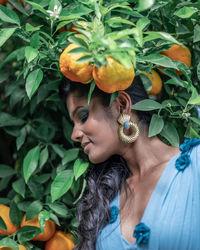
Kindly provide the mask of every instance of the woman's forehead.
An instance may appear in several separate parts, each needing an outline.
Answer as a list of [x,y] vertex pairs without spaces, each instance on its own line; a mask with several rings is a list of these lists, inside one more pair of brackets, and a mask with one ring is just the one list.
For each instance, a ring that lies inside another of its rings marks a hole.
[[76,94],[78,93],[70,93],[67,98],[66,100],[66,104],[69,111],[70,110],[77,107],[78,106],[88,106],[87,99],[86,97],[81,97]]

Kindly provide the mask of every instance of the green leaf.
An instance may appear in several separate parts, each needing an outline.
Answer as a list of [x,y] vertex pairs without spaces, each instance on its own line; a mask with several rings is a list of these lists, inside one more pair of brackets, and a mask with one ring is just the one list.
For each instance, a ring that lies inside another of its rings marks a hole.
[[199,42],[200,40],[200,25],[196,24],[194,28],[194,33],[193,42],[196,43],[194,42]]
[[14,169],[11,167],[7,165],[1,164],[0,165],[0,178],[2,178],[14,175],[16,173]]
[[110,102],[109,106],[111,106],[114,100],[118,97],[118,93],[119,93],[117,90],[115,93],[114,91],[111,95]]
[[4,22],[6,22],[16,24],[19,26],[20,26],[20,22],[19,18],[15,12],[10,9],[7,8],[2,5],[0,5],[0,19]]
[[200,62],[197,66],[197,74],[199,81],[200,79]]
[[68,38],[69,42],[74,43],[82,47],[87,48],[88,48],[88,46],[86,42],[82,39],[74,36],[71,36]]
[[38,53],[38,50],[30,46],[27,46],[25,49],[25,56],[27,60],[28,64],[30,62],[37,57]]
[[56,28],[56,32],[57,31],[69,23],[71,23],[71,20],[66,21],[60,22]]
[[13,0],[8,3],[12,4],[15,9],[14,10],[16,9],[17,14],[18,13],[17,10],[27,16],[29,16],[28,11],[27,13],[24,7],[24,4],[17,0]]
[[93,58],[93,57],[89,55],[86,55],[81,57],[77,60],[76,61],[76,62],[81,63],[90,62]]
[[48,205],[50,208],[51,209],[57,214],[65,218],[69,217],[69,213],[67,207],[66,208],[65,204],[61,203],[54,203],[56,202],[52,203],[48,204]]
[[90,86],[90,89],[88,95],[88,106],[90,103],[91,97],[96,85],[94,80],[93,80]]
[[175,15],[179,17],[184,19],[185,18],[190,18],[194,13],[198,12],[198,9],[195,9],[191,7],[189,7],[185,6],[177,10],[174,14]]
[[8,73],[4,71],[0,71],[0,83],[2,83],[8,79],[9,75]]
[[181,43],[168,33],[164,32],[159,32],[149,31],[144,33],[148,35],[144,38],[144,43],[150,41],[157,39],[160,39],[168,41],[174,44],[174,43],[183,46],[183,44]]
[[64,156],[62,160],[62,164],[64,165],[74,160],[78,157],[79,152],[79,148],[74,148],[67,150],[64,154]]
[[112,57],[116,60],[122,64],[128,69],[132,68],[133,66],[130,56],[126,53],[118,52],[120,53],[111,53]]
[[67,170],[60,172],[56,177],[54,181],[52,182],[51,187],[51,194],[52,202],[53,202],[58,199],[66,193],[70,188],[73,182],[74,177],[73,172],[72,170]]
[[137,62],[147,62],[155,64],[160,66],[164,66],[164,67],[177,69],[176,64],[169,58],[163,55],[153,54],[152,55],[141,57],[137,57]]
[[148,94],[152,88],[152,83],[150,79],[145,75],[143,74],[141,74],[140,77],[144,86],[145,89]]
[[142,17],[144,18],[141,18],[137,21],[136,26],[136,27],[142,31],[146,26],[150,24],[150,20],[146,17]]
[[48,220],[49,220],[51,213],[50,211],[44,210],[40,212],[38,218],[40,224],[40,228],[43,233],[44,233],[45,222]]
[[38,200],[37,200],[33,202],[32,202],[28,208],[26,212],[26,219],[27,221],[32,219],[37,216],[40,211],[41,211],[43,207],[42,203]]
[[23,197],[24,199],[25,197],[25,193],[26,189],[24,179],[21,178],[12,183],[12,187],[16,193],[17,193]]
[[84,47],[78,47],[73,49],[66,53],[70,54],[83,53],[90,53],[88,49]]
[[112,25],[116,23],[121,23],[135,26],[136,25],[132,22],[126,19],[124,19],[120,17],[113,17],[109,19],[105,22],[109,25]]
[[173,124],[168,122],[165,122],[165,124],[163,128],[163,129],[160,134],[166,139],[167,139],[167,140],[172,146],[177,147],[179,146],[179,136],[177,130]]
[[108,35],[112,40],[117,40],[127,36],[131,35],[135,33],[135,29],[134,28],[132,29],[125,29],[121,31],[118,31],[110,33],[106,36],[105,35],[105,39]]
[[18,244],[12,239],[8,237],[6,237],[0,240],[0,246],[3,246],[12,248],[14,250],[19,250]]
[[18,150],[19,150],[24,143],[27,135],[26,129],[24,126],[20,131],[20,132],[16,140],[17,151]]
[[190,121],[191,120],[195,123],[200,126],[200,119],[195,117],[189,117]]
[[63,116],[62,121],[63,132],[65,137],[70,144],[72,145],[74,144],[71,138],[72,133],[73,129],[73,128],[70,122]]
[[132,109],[137,110],[145,111],[149,111],[159,109],[163,108],[161,107],[163,106],[159,103],[153,100],[149,99],[144,99],[146,100],[143,100],[139,102],[135,103],[137,104],[132,105]]
[[192,89],[192,94],[188,102],[188,104],[196,105],[200,105],[200,95],[198,93],[196,88],[194,86]]
[[190,126],[189,131],[189,137],[192,138],[199,138],[200,140],[200,136],[198,132],[196,131],[195,130],[195,129]]
[[26,184],[27,183],[29,179],[37,167],[40,153],[40,147],[38,146],[36,146],[27,153],[24,159],[23,166],[23,171]]
[[25,121],[19,118],[17,118],[7,113],[5,113],[0,111],[0,127],[15,126],[20,126],[24,124],[25,122]]
[[89,165],[89,162],[85,162],[80,158],[79,158],[75,161],[74,165],[73,170],[74,168],[74,172],[75,180],[76,180],[83,174],[85,173]]
[[46,147],[41,151],[40,155],[39,164],[39,168],[42,168],[47,161],[48,159],[49,153],[48,152],[48,148]]
[[12,202],[11,200],[10,206],[10,210],[9,214],[10,218],[14,225],[19,226],[22,220],[23,216],[23,212],[18,209],[17,205],[14,200]]
[[18,231],[17,236],[18,236],[18,240],[21,242],[26,242],[31,240],[37,235],[41,233],[41,232],[40,228],[32,226],[25,226],[21,227]]
[[1,216],[0,217],[0,229],[5,230],[3,231],[7,231],[7,227],[6,224]]
[[46,183],[50,178],[51,176],[51,174],[49,173],[45,174],[41,174],[40,176],[37,176],[33,178],[35,182],[39,183],[40,184]]
[[144,11],[151,8],[153,5],[155,1],[156,0],[139,0],[139,4],[138,9],[139,12]]
[[49,16],[49,15],[44,8],[40,5],[36,3],[29,1],[26,0],[26,2],[33,6],[33,10],[34,9],[38,10],[47,16]]
[[65,150],[61,145],[57,144],[53,144],[51,145],[54,151],[62,158],[64,157],[65,151]]
[[37,26],[35,27],[30,24],[31,23],[26,23],[25,28],[27,32],[33,32],[39,30],[40,30],[41,27],[43,27],[43,25]]
[[74,206],[81,198],[83,194],[86,187],[87,182],[85,181],[87,180],[83,179],[83,184],[80,195],[79,196],[73,203]]
[[41,69],[37,69],[33,71],[28,75],[28,76],[26,80],[26,86],[25,84],[27,94],[29,98],[30,99],[38,88],[43,78],[43,73]]
[[156,114],[152,114],[154,115],[152,116],[149,128],[148,137],[151,137],[156,135],[160,133],[163,128],[164,124],[163,118],[160,116]]
[[3,28],[5,29],[1,29],[0,36],[0,47],[11,37],[14,32],[15,32],[16,28]]
[[[24,48],[26,47],[22,47],[20,48],[15,50],[10,53],[0,64],[0,70],[7,62],[11,61],[16,58],[19,60],[23,59],[24,57]],[[1,33],[0,32],[0,37],[1,37]],[[1,41],[1,38],[0,39]]]

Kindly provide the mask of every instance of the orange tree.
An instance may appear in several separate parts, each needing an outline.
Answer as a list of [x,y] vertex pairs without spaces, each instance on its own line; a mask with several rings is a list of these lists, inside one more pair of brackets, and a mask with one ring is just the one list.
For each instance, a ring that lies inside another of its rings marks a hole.
[[[96,85],[112,93],[112,101],[116,96],[118,90],[123,87],[123,80],[120,81],[119,88],[111,81],[106,86],[106,76],[110,80],[109,75],[114,69],[110,68],[108,57],[117,64],[120,69],[134,69],[134,75],[140,75],[147,92],[151,91],[153,79],[149,76],[153,70],[159,74],[162,80],[162,90],[156,95],[149,95],[149,99],[133,105],[134,110],[153,110],[154,114],[149,127],[149,136],[158,136],[165,142],[177,147],[185,137],[199,137],[200,131],[199,109],[200,105],[200,21],[199,0],[186,1],[180,0],[163,1],[143,0],[109,0],[105,1],[91,0],[53,0],[49,1],[43,0],[23,1],[23,5],[18,0],[9,0],[0,5],[0,118],[0,203],[9,207],[9,222],[6,215],[0,213],[0,229],[7,235],[0,235],[0,246],[8,246],[18,250],[19,243],[29,249],[44,249],[46,242],[32,240],[35,236],[44,232],[46,221],[51,220],[56,224],[56,230],[71,234],[76,243],[76,204],[82,195],[86,184],[85,175],[89,164],[82,151],[70,138],[72,125],[66,112],[64,103],[59,100],[58,86],[63,76],[60,71],[59,62],[60,56],[66,47],[73,42],[76,46],[69,52],[72,58],[82,54],[75,63],[85,63],[92,66],[94,81],[90,82],[89,103],[92,92]],[[187,65],[180,59],[175,60],[163,52],[175,45],[187,47],[191,54],[191,66]],[[37,217],[39,222],[28,226],[20,226],[25,213],[28,221]],[[11,234],[7,233],[10,225],[16,225],[16,230]]]

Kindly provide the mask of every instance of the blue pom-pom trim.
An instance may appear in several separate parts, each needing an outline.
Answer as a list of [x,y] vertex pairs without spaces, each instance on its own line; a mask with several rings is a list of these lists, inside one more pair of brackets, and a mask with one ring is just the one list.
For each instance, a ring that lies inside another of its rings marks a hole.
[[140,223],[136,225],[133,235],[136,239],[136,242],[138,245],[143,244],[147,244],[149,240],[150,234],[150,228],[143,223],[141,221]]
[[110,210],[111,216],[110,214],[110,219],[109,223],[111,224],[115,222],[117,219],[119,212],[119,208],[116,206],[112,206]]
[[186,139],[185,139],[183,143],[180,146],[181,155],[180,156],[176,161],[175,163],[175,167],[180,171],[184,171],[186,167],[187,168],[190,165],[191,161],[190,156],[189,154],[192,148],[198,145],[200,145],[200,139],[196,138],[192,139],[190,138]]

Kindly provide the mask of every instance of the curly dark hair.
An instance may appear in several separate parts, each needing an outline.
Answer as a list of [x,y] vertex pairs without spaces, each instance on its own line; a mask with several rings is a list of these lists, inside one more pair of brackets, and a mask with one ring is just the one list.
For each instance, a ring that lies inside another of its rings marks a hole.
[[[110,203],[117,194],[123,185],[126,195],[128,186],[125,181],[131,174],[131,173],[124,159],[118,155],[114,155],[102,163],[96,164],[89,167],[86,178],[87,182],[87,186],[81,199],[77,205],[77,209],[78,231],[79,241],[75,248],[77,250],[91,250],[95,249],[96,242],[99,230],[109,223],[110,215]],[[87,97],[89,91],[90,85],[86,85],[81,83],[73,82],[66,78],[63,78],[60,85],[59,91],[61,99],[65,102],[68,95],[74,92],[80,97]],[[130,96],[133,104],[148,98],[148,97],[141,80],[139,76],[137,76],[129,88],[125,90]],[[91,97],[98,97],[102,100],[102,104],[106,107],[109,107],[111,95],[103,92],[96,87]],[[137,114],[140,121],[148,126],[151,119],[151,113],[140,111]]]

